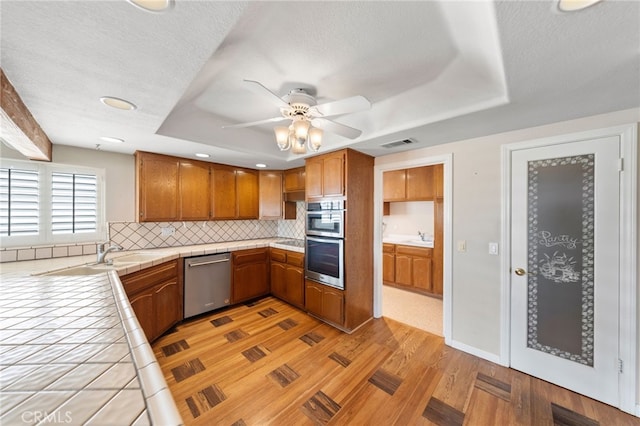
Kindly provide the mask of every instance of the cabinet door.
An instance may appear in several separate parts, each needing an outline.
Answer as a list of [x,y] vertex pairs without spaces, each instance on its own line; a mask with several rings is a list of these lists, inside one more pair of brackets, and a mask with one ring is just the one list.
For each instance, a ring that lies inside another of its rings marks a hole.
[[395,283],[395,253],[383,253],[383,283]]
[[278,262],[271,262],[270,270],[271,286],[271,293],[277,297],[287,300],[286,279],[286,265],[282,263]]
[[316,158],[307,160],[305,168],[306,172],[305,183],[305,192],[307,198],[322,197],[323,193],[322,190],[323,168],[321,159]]
[[180,304],[183,302],[180,299],[180,294],[177,281],[173,280],[161,284],[154,287],[154,304],[156,324],[155,326],[156,338],[181,320],[180,315]]
[[408,255],[400,254],[396,254],[395,259],[395,282],[402,285],[411,286],[412,284],[412,257]]
[[260,296],[265,295],[269,293],[269,269],[266,262],[260,263],[249,264],[234,268],[233,291],[233,302],[236,303],[254,298]]
[[412,286],[418,289],[423,290],[429,292],[433,292],[432,285],[432,270],[431,266],[432,262],[430,258],[414,257],[412,263],[412,267],[413,279]]
[[242,170],[238,169],[236,173],[237,203],[237,218],[242,219],[257,219],[259,214],[259,193],[258,172],[251,170]]
[[212,194],[212,219],[232,219],[236,217],[236,183],[235,168],[217,165],[212,168],[211,186]]
[[305,290],[305,308],[310,312],[318,316],[322,316],[322,307],[323,293],[321,285],[314,283],[310,281],[306,281]]
[[323,293],[323,317],[329,321],[337,324],[342,325],[344,321],[344,298],[342,292],[336,289],[325,287]]
[[344,195],[344,153],[341,152],[336,154],[328,154],[326,158],[323,161],[322,180],[323,184],[322,193],[323,196],[340,196]]
[[283,176],[281,171],[259,171],[259,209],[260,219],[282,219],[283,199],[283,191],[282,184]]
[[433,165],[434,194],[437,199],[442,199],[444,196],[444,175],[443,164],[438,164],[434,166]]
[[154,295],[152,290],[147,290],[136,295],[130,299],[130,304],[143,331],[148,341],[151,342],[156,336],[155,326],[154,301]]
[[210,204],[210,166],[206,163],[184,161],[180,161],[179,166],[180,188],[180,220],[208,220],[210,216],[211,205]]
[[304,191],[305,189],[305,170],[304,166],[299,168],[292,169],[284,171],[284,188],[285,192]]
[[297,306],[304,306],[304,269],[297,267],[287,266],[286,271],[286,288],[287,300],[288,302]]
[[434,200],[433,166],[426,166],[424,167],[420,167],[408,169],[406,171],[406,200]]
[[388,171],[383,173],[383,201],[404,201],[406,197],[406,171],[403,169],[401,170]]
[[179,161],[175,158],[152,154],[138,153],[139,177],[138,187],[139,193],[139,221],[169,221],[176,220],[179,216],[178,206],[179,194],[179,184],[178,180],[179,172]]

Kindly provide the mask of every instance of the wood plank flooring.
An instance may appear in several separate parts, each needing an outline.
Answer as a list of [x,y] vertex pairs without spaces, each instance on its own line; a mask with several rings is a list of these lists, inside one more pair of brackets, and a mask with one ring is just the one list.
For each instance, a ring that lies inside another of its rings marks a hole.
[[343,333],[272,297],[185,321],[153,344],[155,354],[186,425],[463,425],[640,425],[640,420],[611,407],[526,375],[445,346],[442,338],[385,318],[370,321],[351,335]]

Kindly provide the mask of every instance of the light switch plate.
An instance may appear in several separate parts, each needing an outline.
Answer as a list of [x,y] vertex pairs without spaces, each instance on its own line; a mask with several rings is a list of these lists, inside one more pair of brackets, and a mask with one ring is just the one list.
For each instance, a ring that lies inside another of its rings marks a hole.
[[490,242],[489,245],[489,250],[488,250],[490,255],[498,255],[499,253],[499,247],[498,243],[494,242]]
[[458,252],[466,252],[466,240],[459,240],[457,243],[457,248]]

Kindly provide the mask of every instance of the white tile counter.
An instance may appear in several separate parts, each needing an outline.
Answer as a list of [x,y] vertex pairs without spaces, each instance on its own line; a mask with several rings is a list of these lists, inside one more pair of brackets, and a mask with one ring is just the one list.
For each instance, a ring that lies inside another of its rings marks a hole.
[[[117,263],[93,275],[40,275],[49,272],[95,262],[95,256],[87,256],[0,264],[0,400],[0,424],[12,425],[46,423],[81,424],[180,425],[182,421],[157,362],[133,312],[118,276],[127,274],[180,257],[186,257],[277,245],[283,238],[262,239],[150,250],[144,252],[158,254],[151,260],[135,263]],[[132,253],[109,253],[108,258],[126,256]],[[289,250],[300,251],[300,248],[285,246]]]

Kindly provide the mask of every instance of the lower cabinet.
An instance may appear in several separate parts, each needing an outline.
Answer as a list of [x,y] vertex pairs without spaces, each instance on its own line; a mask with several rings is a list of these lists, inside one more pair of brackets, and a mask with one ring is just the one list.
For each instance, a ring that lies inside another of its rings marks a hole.
[[261,296],[269,294],[270,290],[269,279],[269,248],[252,249],[235,251],[231,253],[232,261],[232,272],[231,277],[232,285],[231,292],[232,298],[231,303],[237,303]]
[[342,326],[344,322],[344,296],[343,291],[309,280],[305,280],[305,307],[307,311],[329,322]]
[[153,341],[182,319],[183,293],[181,288],[182,284],[178,274],[178,260],[174,260],[120,277],[123,286],[135,314],[149,342]]
[[383,244],[383,283],[419,293],[441,296],[442,292],[437,292],[433,285],[432,260],[432,249],[419,247],[399,245]]
[[305,254],[276,248],[271,248],[271,269],[270,273],[271,281],[271,293],[275,296],[295,306],[304,308],[304,255]]

